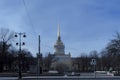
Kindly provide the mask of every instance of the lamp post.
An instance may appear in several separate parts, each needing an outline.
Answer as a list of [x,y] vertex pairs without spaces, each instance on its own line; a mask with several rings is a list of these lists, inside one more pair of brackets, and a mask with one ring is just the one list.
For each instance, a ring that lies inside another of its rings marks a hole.
[[21,38],[24,37],[25,38],[26,37],[25,33],[20,33],[22,32],[18,33],[15,33],[15,37],[18,37],[19,35],[19,42],[16,43],[17,46],[19,46],[19,55],[18,53],[19,61],[19,73],[18,78],[21,79],[22,77],[22,61],[21,58],[22,60],[21,56],[22,58],[21,47],[22,45],[26,45],[25,44],[24,42],[21,42]]

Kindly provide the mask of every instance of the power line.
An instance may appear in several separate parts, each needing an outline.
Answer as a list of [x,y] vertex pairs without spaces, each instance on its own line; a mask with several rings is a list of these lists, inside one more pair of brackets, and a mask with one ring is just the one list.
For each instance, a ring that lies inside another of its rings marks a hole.
[[34,31],[35,34],[37,34],[36,30],[34,28],[33,22],[30,15],[28,11],[27,4],[26,6],[25,0],[22,0],[23,4],[25,8],[26,13],[28,18],[33,31]]

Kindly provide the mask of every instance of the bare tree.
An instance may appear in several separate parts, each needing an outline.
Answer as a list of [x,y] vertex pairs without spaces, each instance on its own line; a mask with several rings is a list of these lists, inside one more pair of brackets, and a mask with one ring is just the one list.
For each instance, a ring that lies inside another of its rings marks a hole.
[[13,41],[14,36],[14,32],[10,31],[10,30],[5,28],[1,28],[0,31],[0,41],[7,43],[9,43],[12,39]]
[[0,58],[1,56],[0,61],[0,72],[2,72],[4,67],[5,66],[7,65],[5,64],[7,61],[6,57],[7,59],[7,53],[9,52],[7,52],[10,46],[11,46],[10,42],[13,40],[14,36],[13,37],[14,33],[8,29],[2,28],[0,30],[0,44],[1,42],[0,46],[1,45],[0,49],[1,47],[0,51],[1,49],[0,54]]
[[47,56],[45,57],[44,57],[43,61],[44,71],[46,71],[50,70],[51,65],[54,55],[49,52]]
[[119,64],[120,58],[120,33],[117,32],[114,39],[110,40],[110,41],[104,50],[101,54],[103,55],[101,55],[102,63],[102,67],[104,67],[105,69],[105,66],[108,71],[111,67],[113,70],[120,70],[120,62]]
[[95,50],[94,50],[90,52],[89,57],[94,58],[98,58],[98,52]]

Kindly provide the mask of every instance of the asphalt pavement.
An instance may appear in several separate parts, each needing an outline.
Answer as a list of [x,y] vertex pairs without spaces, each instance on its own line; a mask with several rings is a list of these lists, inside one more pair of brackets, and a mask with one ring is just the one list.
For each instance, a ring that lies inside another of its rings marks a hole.
[[[95,76],[97,77],[91,76],[25,76],[27,77],[22,77],[22,79],[20,80],[120,80],[120,76]],[[0,77],[0,80],[19,80],[18,77]]]
[[[22,79],[20,80],[120,80],[120,76],[113,76],[105,74],[96,74],[96,75],[95,77],[94,73],[82,73],[78,76],[66,76],[68,75],[60,76],[27,76],[29,75],[22,77]],[[3,76],[5,77],[1,76],[0,79],[1,80],[19,80],[18,77],[11,77],[9,76],[7,77]]]

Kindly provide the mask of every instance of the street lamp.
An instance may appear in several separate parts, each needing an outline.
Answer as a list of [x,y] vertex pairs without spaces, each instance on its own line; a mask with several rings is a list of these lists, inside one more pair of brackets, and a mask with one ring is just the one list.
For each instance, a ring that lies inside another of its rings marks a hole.
[[22,32],[18,33],[15,33],[15,37],[18,37],[19,35],[19,42],[16,43],[17,46],[19,46],[19,55],[18,53],[19,57],[19,79],[23,78],[22,77],[22,71],[21,73],[22,70],[21,68],[22,66],[21,67],[22,63],[21,56],[22,58],[21,47],[23,45],[25,45],[25,42],[21,42],[21,38],[24,37],[25,38],[26,37],[25,33],[20,33]]

